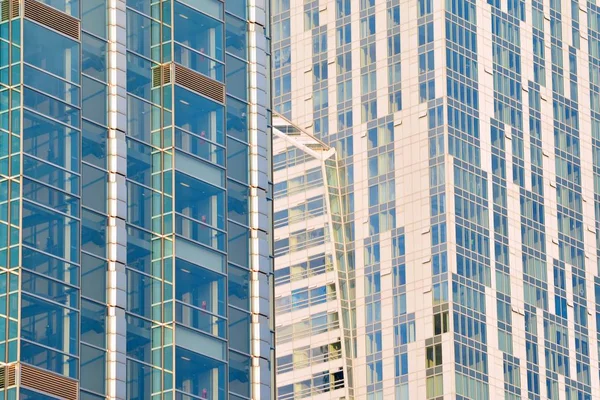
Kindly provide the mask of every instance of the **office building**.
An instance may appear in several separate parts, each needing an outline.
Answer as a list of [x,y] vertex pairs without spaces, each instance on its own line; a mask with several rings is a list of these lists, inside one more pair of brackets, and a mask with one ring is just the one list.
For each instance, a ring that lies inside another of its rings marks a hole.
[[0,37],[0,289],[0,399],[169,399],[182,400],[273,399],[272,230],[271,138],[269,11],[265,1],[173,0],[3,0],[1,6]]
[[[558,0],[385,0],[274,0],[272,4],[273,109],[335,153],[338,169],[346,264],[311,263],[305,247],[276,258],[277,341],[283,352],[278,356],[279,398],[430,399],[599,399],[600,268],[600,7],[593,2]],[[311,292],[341,271],[346,281],[347,299],[326,289],[328,323],[328,333],[305,337],[302,333],[315,317],[320,319],[325,305],[312,303]],[[310,185],[311,179],[299,182],[294,157],[283,173],[275,172],[275,196],[288,185]],[[311,238],[310,226],[290,227],[289,237],[275,237],[276,253],[292,247],[292,240]],[[299,205],[292,201],[287,215],[279,210],[276,199],[276,233]],[[326,381],[333,385],[339,367],[344,369],[343,387],[322,391]],[[341,361],[323,355],[325,347],[332,354],[341,346]],[[330,231],[323,248],[338,246]],[[294,267],[308,278],[292,282]],[[308,312],[300,308],[308,301]]]
[[325,392],[332,397],[343,397],[346,393],[346,380],[352,364],[343,346],[343,338],[350,337],[350,332],[345,332],[341,319],[349,315],[349,310],[346,268],[347,264],[344,227],[339,184],[339,170],[335,151],[277,114],[273,119],[273,151],[275,188],[274,193],[274,235],[277,245],[274,252],[276,258],[275,297],[277,360],[278,399],[283,400],[298,397],[311,397]]

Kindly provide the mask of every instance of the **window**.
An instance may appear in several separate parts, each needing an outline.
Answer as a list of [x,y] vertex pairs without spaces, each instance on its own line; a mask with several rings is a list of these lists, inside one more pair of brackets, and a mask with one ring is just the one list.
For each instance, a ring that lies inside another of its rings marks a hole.
[[336,43],[337,47],[340,47],[346,44],[352,43],[351,42],[351,24],[346,24],[336,29]]
[[449,314],[446,310],[446,312],[438,313],[439,314],[434,314],[433,319],[434,317],[434,335],[439,335],[448,332],[449,328]]
[[371,15],[366,17],[365,17],[360,20],[360,35],[361,39],[363,39],[371,35],[375,34],[375,15]]
[[314,4],[317,6],[305,11],[304,16],[304,27],[305,31],[309,30],[318,26],[319,26],[319,13],[318,4]]
[[434,56],[434,51],[432,50],[425,53],[419,54],[419,59],[418,57],[419,65],[419,74],[422,74],[431,71],[433,71],[435,67]]
[[442,358],[442,344],[437,344],[432,346],[428,346],[426,349],[426,368],[432,368],[440,365],[443,363]]
[[406,375],[408,374],[408,355],[407,353],[403,353],[395,356],[395,375],[396,377]]
[[427,378],[426,385],[426,394],[428,399],[437,397],[443,395],[443,374],[432,376]]
[[434,37],[434,35],[433,22],[429,22],[429,23],[421,25],[418,28],[418,44],[419,46],[424,45],[433,41]]
[[401,42],[400,35],[399,33],[388,37],[388,57],[391,57],[395,55],[400,54],[401,50]]

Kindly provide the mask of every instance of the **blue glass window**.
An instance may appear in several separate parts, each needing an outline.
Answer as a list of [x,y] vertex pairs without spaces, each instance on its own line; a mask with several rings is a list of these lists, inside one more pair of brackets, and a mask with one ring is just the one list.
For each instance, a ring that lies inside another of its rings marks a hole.
[[41,344],[45,346],[53,348],[62,352],[66,352],[75,355],[79,354],[78,344],[79,324],[77,312],[23,293],[21,296],[21,335],[23,339]]
[[175,189],[175,211],[204,225],[214,226],[220,229],[225,229],[225,195],[224,191],[214,186],[210,185],[192,177],[177,171],[175,175],[176,188]]
[[175,354],[176,364],[176,389],[189,394],[203,398],[217,400],[226,400],[225,390],[226,384],[225,380],[226,376],[226,364],[216,360],[177,346]]
[[74,83],[79,83],[80,73],[80,62],[79,57],[80,47],[77,42],[28,20],[24,20],[24,36],[23,57],[25,62],[47,71],[62,78]]
[[84,33],[82,36],[82,43],[83,47],[82,56],[82,72],[90,76],[100,80],[106,82],[108,73],[107,62],[107,43],[92,36]]
[[[82,0],[82,29],[90,32],[101,37],[106,38],[107,25],[107,7],[106,0]],[[128,5],[131,1],[127,1]]]
[[224,107],[219,104],[185,89],[179,86],[175,86],[175,122],[176,126],[188,131],[201,137],[220,144],[224,144]]
[[176,272],[175,276],[176,282],[176,299],[214,314],[225,315],[226,298],[225,297],[225,276],[202,267],[180,259],[176,259]]

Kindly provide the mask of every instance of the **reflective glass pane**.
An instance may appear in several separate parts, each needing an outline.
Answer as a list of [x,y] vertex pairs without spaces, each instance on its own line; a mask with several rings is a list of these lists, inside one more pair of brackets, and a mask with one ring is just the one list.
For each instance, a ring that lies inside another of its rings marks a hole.
[[83,117],[95,122],[105,125],[107,124],[108,112],[107,98],[108,98],[107,86],[104,84],[95,80],[83,76],[82,81],[82,101]]
[[101,168],[106,169],[107,167],[107,149],[108,131],[107,129],[91,123],[84,120],[82,124],[82,160]]
[[83,205],[105,214],[107,208],[108,188],[108,174],[104,171],[94,167],[82,163],[82,178],[83,182],[82,187],[83,192],[82,195]]
[[77,262],[79,258],[79,223],[75,220],[51,210],[34,205],[26,201],[23,201],[22,224],[22,240],[24,244],[69,261]]
[[80,91],[79,87],[55,76],[26,64],[24,64],[23,67],[24,82],[37,90],[64,101],[74,106],[78,106],[80,99]]
[[228,53],[232,54],[244,59],[247,59],[247,21],[236,18],[231,15],[226,15],[226,49]]
[[81,388],[90,390],[99,393],[105,393],[106,375],[106,354],[105,352],[92,347],[81,344],[80,364],[81,372],[81,379],[80,384]]
[[79,83],[80,73],[79,64],[79,44],[63,35],[54,32],[28,20],[24,20],[24,36],[23,57],[24,61],[69,81],[75,83]]
[[63,352],[67,352],[74,355],[78,354],[78,344],[79,324],[77,312],[23,293],[21,299],[21,335],[24,339],[44,345]]
[[81,309],[81,341],[94,345],[101,348],[106,348],[106,319],[107,311],[104,305],[93,302],[83,299]]
[[241,308],[245,310],[249,310],[250,304],[250,272],[248,271],[230,264],[228,267],[228,298],[229,304]]
[[107,30],[107,7],[106,0],[84,0],[81,2],[82,10],[82,29],[92,33],[100,37],[106,38]]
[[106,276],[108,267],[106,261],[103,260],[84,253],[81,258],[81,295],[101,302],[104,302],[106,298]]
[[180,259],[176,259],[176,272],[175,277],[176,281],[176,299],[199,308],[203,311],[207,311],[214,314],[225,315],[226,304],[225,291],[225,276]]
[[[107,68],[107,48],[108,44],[106,42],[84,33],[82,36],[82,43],[83,47],[82,56],[82,71],[83,73],[100,80],[106,82],[108,69]],[[89,0],[90,3],[98,0]]]
[[176,351],[176,389],[180,390],[187,393],[207,399],[216,400],[226,400],[225,388],[226,386],[225,377],[226,377],[225,364],[210,358],[177,346]]
[[199,222],[203,225],[208,225],[223,229],[225,228],[225,192],[221,189],[203,182],[183,173],[176,171],[175,178],[175,210],[183,215]]
[[195,134],[201,137],[205,137],[209,140],[220,144],[224,144],[224,107],[219,104],[185,89],[179,86],[175,86],[175,122],[176,126]]
[[174,2],[174,37],[175,41],[189,48],[207,56],[222,61],[223,59],[223,24],[219,21],[178,2]]
[[80,139],[80,134],[78,131],[29,111],[23,110],[23,140],[22,147],[23,151],[44,160],[68,169],[74,172],[79,172],[79,164],[78,151],[74,151],[79,147]]

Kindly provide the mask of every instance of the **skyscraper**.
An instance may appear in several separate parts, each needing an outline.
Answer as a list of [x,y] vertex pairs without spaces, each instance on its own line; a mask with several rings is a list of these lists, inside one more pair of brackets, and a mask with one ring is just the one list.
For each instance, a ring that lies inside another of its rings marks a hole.
[[[348,313],[332,301],[326,312],[338,315],[341,336],[303,338],[295,332],[313,320],[312,304],[305,317],[296,308],[310,297],[314,276],[327,273],[327,262],[304,265],[305,281],[285,282],[288,266],[303,255],[276,256],[277,332],[290,332],[284,353],[278,353],[279,397],[292,400],[304,397],[372,399],[596,399],[600,398],[599,354],[600,346],[600,151],[600,8],[593,2],[561,0],[441,0],[272,0],[274,110],[336,152],[347,264],[346,268]],[[344,388],[322,392],[341,365],[344,369]],[[320,354],[335,348],[342,344],[344,359],[338,365]],[[297,234],[293,230],[288,238],[276,237],[276,252]],[[276,193],[288,178],[275,172]],[[276,228],[286,219],[283,212],[274,219]]]
[[350,332],[345,332],[340,319],[349,315],[347,280],[347,255],[339,182],[339,170],[335,151],[280,116],[275,116],[273,120],[273,151],[275,188],[274,193],[274,236],[277,244],[273,252],[276,258],[275,297],[277,359],[278,399],[283,400],[298,397],[308,397],[327,392],[333,398],[346,396],[347,381],[351,368],[351,361],[343,345]]
[[4,0],[0,4],[0,255],[0,397],[4,399],[268,399],[273,397],[272,235],[271,132],[269,10],[265,1],[173,0]]

